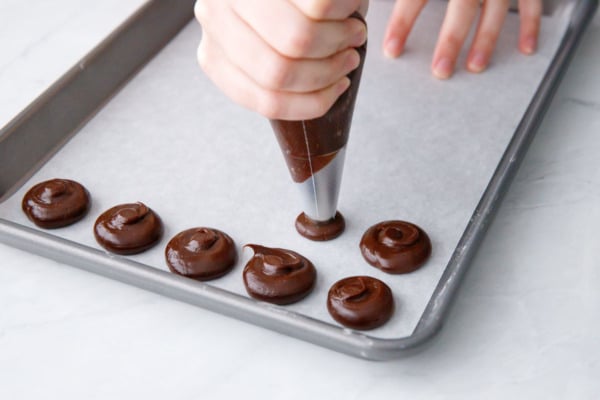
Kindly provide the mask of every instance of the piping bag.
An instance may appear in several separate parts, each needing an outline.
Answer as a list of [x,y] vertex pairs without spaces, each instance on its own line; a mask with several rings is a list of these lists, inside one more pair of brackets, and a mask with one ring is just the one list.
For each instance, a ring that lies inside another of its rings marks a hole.
[[[326,114],[316,119],[295,121],[283,120],[270,120],[273,129],[282,151],[292,178],[299,188],[302,196],[304,214],[315,223],[326,223],[336,217],[338,200],[344,164],[346,146],[349,136],[355,102],[357,95],[366,52],[366,43],[355,49],[360,53],[360,65],[347,76],[351,81],[350,86],[336,101]],[[366,24],[360,13],[354,13],[349,17],[359,19]]]

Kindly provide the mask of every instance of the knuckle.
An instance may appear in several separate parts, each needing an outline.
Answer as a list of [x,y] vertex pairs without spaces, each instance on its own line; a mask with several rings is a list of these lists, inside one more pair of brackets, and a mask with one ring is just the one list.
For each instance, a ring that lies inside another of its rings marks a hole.
[[208,9],[206,0],[197,0],[194,5],[194,14],[197,21],[201,23],[207,19]]
[[306,3],[306,7],[305,12],[312,18],[317,19],[321,19],[326,17],[330,15],[334,7],[334,2],[330,0],[308,0],[304,3]]
[[266,92],[258,93],[253,103],[254,103],[255,107],[255,111],[269,119],[274,119],[281,118],[283,114],[284,110],[283,104],[277,96],[273,92]]
[[498,35],[496,32],[484,31],[478,33],[476,38],[477,46],[479,47],[490,48],[494,46],[496,42]]
[[397,15],[394,15],[391,22],[391,26],[396,34],[401,35],[407,35],[411,28],[411,22],[405,14],[401,14]]
[[441,47],[445,50],[454,53],[458,53],[462,47],[463,41],[457,36],[453,32],[449,32],[442,37],[440,41]]
[[313,45],[314,39],[312,24],[298,24],[298,25],[289,29],[288,34],[284,41],[282,51],[284,55],[294,58],[301,58],[308,55]]
[[524,17],[523,20],[522,24],[525,29],[531,32],[538,32],[540,29],[541,21],[541,17],[539,16],[531,16],[529,17]]
[[291,61],[286,57],[275,55],[266,64],[266,70],[263,76],[263,83],[268,89],[275,90],[281,90],[287,88],[293,75]]
[[395,26],[399,29],[403,30],[407,30],[410,26],[410,22],[405,14],[397,14],[399,15],[394,15],[394,20],[393,22]]

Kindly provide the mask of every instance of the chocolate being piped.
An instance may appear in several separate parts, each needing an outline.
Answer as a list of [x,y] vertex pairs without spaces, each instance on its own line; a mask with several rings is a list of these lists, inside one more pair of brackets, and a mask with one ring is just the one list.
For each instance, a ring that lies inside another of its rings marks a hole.
[[246,289],[249,295],[256,299],[276,304],[283,305],[296,302],[307,296],[313,290],[316,280],[316,270],[314,266],[308,259],[293,251],[279,248],[272,248],[251,244],[244,246],[251,248],[255,253],[246,265],[243,272],[243,278]]
[[327,307],[330,314],[336,321],[343,325],[354,329],[367,330],[376,328],[386,323],[391,317],[394,311],[394,302],[391,289],[383,282],[375,278],[367,276],[355,276],[343,279],[335,283],[329,290],[327,301]]
[[205,227],[199,227],[186,230],[179,233],[170,240],[166,247],[165,256],[168,267],[173,272],[197,280],[204,281],[219,278],[231,270],[237,260],[237,254],[234,242],[229,235],[219,230]]
[[124,204],[113,207],[106,211],[97,218],[94,228],[95,237],[98,243],[107,250],[122,255],[129,255],[142,252],[152,247],[161,239],[163,231],[163,226],[160,217],[152,210],[141,202]]
[[[308,187],[304,188],[304,199],[306,203],[303,210],[308,217],[317,221],[327,221],[335,217],[343,167],[345,148],[348,141],[354,108],[366,53],[366,43],[356,49],[360,56],[360,65],[347,76],[351,82],[350,86],[336,101],[326,114],[319,118],[298,121],[280,120],[270,120],[271,124],[285,159],[292,178],[296,182],[300,184],[309,183]],[[359,19],[364,23],[364,19],[358,13],[354,13],[351,17]]]
[[360,243],[360,248],[363,256],[367,262],[385,272],[396,274],[408,273],[417,269],[425,263],[431,254],[431,243],[429,237],[421,228],[414,224],[404,221],[393,220],[379,223],[369,228],[364,234]]
[[[366,53],[366,43],[356,49],[360,56],[360,63],[358,67],[347,75],[351,82],[349,89],[341,95],[323,117],[302,121],[274,120],[270,121],[284,156],[293,180],[297,182],[303,182],[327,165],[335,156],[337,152],[347,144],[349,136],[354,108]],[[366,24],[363,18],[358,13],[354,13],[351,17],[359,19]]]
[[22,200],[22,209],[29,219],[39,227],[47,229],[54,229],[70,225],[82,219],[87,213],[90,207],[90,196],[88,192],[80,183],[66,179],[52,179],[37,184],[30,189],[25,195]]

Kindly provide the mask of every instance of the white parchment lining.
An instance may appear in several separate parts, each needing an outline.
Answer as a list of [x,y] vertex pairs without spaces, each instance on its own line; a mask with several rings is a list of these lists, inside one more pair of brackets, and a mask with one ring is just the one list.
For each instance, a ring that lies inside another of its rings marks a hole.
[[[97,215],[118,203],[141,201],[156,211],[165,223],[165,237],[154,249],[130,258],[166,271],[163,252],[167,241],[179,231],[196,226],[210,226],[228,232],[238,244],[241,257],[232,273],[209,284],[245,295],[241,273],[251,251],[240,249],[247,242],[292,249],[311,259],[319,272],[316,290],[304,300],[287,308],[333,324],[325,303],[328,288],[339,279],[353,275],[372,275],[390,284],[398,307],[392,321],[369,334],[383,338],[407,337],[413,331],[510,138],[533,95],[564,32],[570,7],[562,6],[550,17],[544,17],[539,52],[529,57],[517,52],[518,15],[509,14],[491,67],[483,75],[464,72],[464,54],[455,76],[449,81],[438,81],[430,75],[431,56],[446,4],[430,1],[410,38],[404,55],[396,60],[385,59],[380,50],[385,27],[393,2],[373,1],[368,13],[369,47],[351,131],[339,207],[348,222],[344,236],[330,242],[314,243],[300,237],[294,229],[294,220],[300,209],[299,198],[267,120],[230,103],[207,79],[196,64],[195,53],[202,32],[196,23],[191,23],[121,91],[21,189],[0,205],[0,217],[33,227],[19,209],[23,193],[36,182],[56,177],[71,178],[84,184],[92,194],[93,204],[88,217],[74,225],[50,233],[98,248],[91,229]],[[371,224],[390,219],[404,219],[418,224],[430,234],[433,246],[432,258],[421,270],[405,276],[390,276],[370,266],[362,259],[358,246],[362,234]]]

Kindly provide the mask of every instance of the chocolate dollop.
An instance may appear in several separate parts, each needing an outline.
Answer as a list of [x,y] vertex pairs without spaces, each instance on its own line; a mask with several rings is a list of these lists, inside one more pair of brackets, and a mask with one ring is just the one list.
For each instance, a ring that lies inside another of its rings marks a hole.
[[408,222],[402,221],[384,221],[369,228],[364,234],[360,243],[360,248],[363,256],[368,263],[388,273],[397,274],[408,273],[414,271],[424,264],[431,254],[431,243],[427,234],[418,226]]
[[383,282],[375,278],[364,276],[355,276],[343,279],[335,283],[328,292],[327,307],[330,314],[336,321],[343,325],[354,329],[363,330],[370,330],[381,326],[387,322],[391,317],[394,311],[394,302],[391,289]]
[[80,183],[66,179],[54,179],[35,184],[25,195],[22,200],[22,209],[27,216],[33,223],[42,228],[49,229],[53,229],[62,227],[73,224],[83,218],[89,210],[90,206],[90,196],[88,192]]
[[98,243],[107,250],[117,254],[126,255],[136,254],[144,251],[152,247],[161,239],[163,231],[163,225],[159,216],[151,209],[142,203],[138,202],[118,205],[109,209],[99,216],[95,222],[94,231],[95,237]]
[[315,241],[326,241],[334,239],[343,233],[345,226],[345,221],[341,213],[337,212],[336,213],[335,217],[327,221],[316,221],[307,216],[305,213],[301,213],[296,219],[295,226],[299,234],[308,239]]
[[[351,84],[348,90],[341,95],[330,109],[321,117],[309,120],[298,121],[282,120],[270,120],[271,124],[284,156],[292,178],[296,182],[303,182],[326,166],[347,143],[356,99],[365,58],[367,43],[356,49],[360,56],[360,63],[358,67],[348,74]],[[366,24],[363,18],[357,12],[350,17],[359,19]]]
[[308,259],[293,251],[279,248],[271,248],[253,244],[245,245],[254,251],[253,256],[246,265],[243,272],[243,279],[248,294],[254,298],[271,303],[282,305],[296,302],[307,296],[313,290],[316,280],[316,270],[314,266]]
[[204,281],[221,277],[232,269],[237,259],[237,254],[234,242],[229,235],[217,229],[202,227],[197,227],[180,232],[170,240],[166,247],[165,254],[167,265],[172,272],[194,279]]

